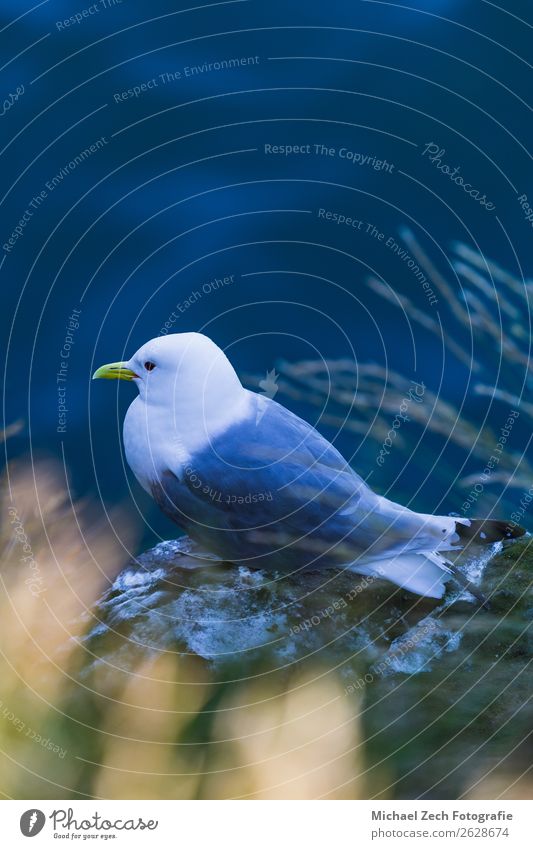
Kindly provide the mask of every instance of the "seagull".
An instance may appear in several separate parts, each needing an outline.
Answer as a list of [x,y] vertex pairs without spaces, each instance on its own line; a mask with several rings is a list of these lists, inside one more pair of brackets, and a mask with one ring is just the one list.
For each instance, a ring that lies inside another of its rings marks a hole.
[[473,519],[418,513],[375,493],[340,454],[314,427],[272,399],[273,391],[260,394],[244,388],[228,358],[214,342],[202,333],[188,332],[157,337],[144,344],[129,361],[110,363],[99,368],[92,377],[133,381],[140,391],[126,413],[123,432],[126,459],[136,478],[169,518],[216,559],[288,575],[303,569],[348,568],[361,575],[385,579],[420,596],[442,598],[446,581],[454,576],[453,565],[444,555],[471,542],[488,543],[523,535],[526,531],[512,522]]

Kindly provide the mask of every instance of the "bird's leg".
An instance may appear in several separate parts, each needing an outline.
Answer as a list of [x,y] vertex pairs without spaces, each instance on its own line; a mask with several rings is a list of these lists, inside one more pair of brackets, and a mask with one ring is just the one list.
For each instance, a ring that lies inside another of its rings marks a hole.
[[455,580],[462,588],[467,590],[472,595],[473,595],[484,609],[490,610],[490,603],[483,593],[473,583],[469,581],[457,567],[453,563],[448,563]]

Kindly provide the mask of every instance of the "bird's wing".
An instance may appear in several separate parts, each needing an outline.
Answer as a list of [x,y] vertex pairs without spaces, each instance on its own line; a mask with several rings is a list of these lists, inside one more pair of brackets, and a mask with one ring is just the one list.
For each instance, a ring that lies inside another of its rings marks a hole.
[[[335,542],[353,526],[355,506],[362,497],[373,499],[374,495],[364,482],[350,467],[336,449],[311,426],[274,401],[250,392],[247,416],[228,428],[208,445],[193,455],[185,466],[169,457],[166,471],[152,488],[154,497],[162,509],[191,535],[198,537],[198,523],[203,524],[204,544],[218,543],[217,532],[254,530],[257,538],[272,535],[296,538],[320,535],[322,541],[329,538]],[[348,514],[338,518],[334,528],[330,518],[344,511]]]
[[[295,545],[308,554],[318,555],[325,551],[335,551],[335,560],[347,562],[365,553],[374,556],[406,550],[430,550],[437,545],[432,532],[417,539],[424,524],[420,515],[376,495],[333,446],[310,425],[273,400],[250,392],[250,410],[246,418],[233,425],[193,457],[180,478],[170,466],[163,493],[153,492],[160,506],[194,537],[198,522],[203,525],[203,539],[219,544],[221,532],[231,536],[231,546],[235,546],[239,533],[247,532],[242,541],[243,552],[253,540],[258,547]],[[181,516],[172,512],[176,507]]]

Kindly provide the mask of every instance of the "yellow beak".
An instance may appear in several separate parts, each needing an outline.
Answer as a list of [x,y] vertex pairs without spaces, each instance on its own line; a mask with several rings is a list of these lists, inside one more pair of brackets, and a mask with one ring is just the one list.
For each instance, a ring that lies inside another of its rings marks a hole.
[[136,373],[129,369],[126,362],[116,362],[114,363],[106,364],[97,369],[91,379],[114,379],[131,380],[138,377]]

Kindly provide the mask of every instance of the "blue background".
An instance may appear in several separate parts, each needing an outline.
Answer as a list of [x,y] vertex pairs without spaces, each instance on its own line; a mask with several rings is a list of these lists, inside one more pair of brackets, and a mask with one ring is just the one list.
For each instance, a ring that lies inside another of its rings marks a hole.
[[[398,241],[401,228],[408,225],[461,297],[461,284],[448,263],[450,244],[463,240],[519,277],[531,273],[532,234],[516,196],[532,192],[530,142],[530,3],[509,2],[503,10],[479,0],[418,3],[418,8],[378,2],[228,2],[189,8],[189,4],[123,0],[66,27],[57,24],[91,5],[51,1],[34,6],[3,0],[1,26],[3,99],[22,85],[25,90],[2,117],[2,246],[33,199],[76,155],[103,136],[107,143],[76,167],[45,198],[10,251],[1,250],[6,422],[24,419],[25,429],[8,443],[10,455],[53,455],[64,460],[75,492],[101,495],[101,509],[126,497],[133,477],[124,467],[120,435],[122,417],[135,389],[127,385],[89,383],[97,365],[131,356],[141,344],[158,334],[174,309],[208,281],[234,274],[235,282],[199,297],[175,321],[175,331],[203,330],[227,351],[240,373],[263,375],[281,360],[349,357],[361,362],[373,361],[424,383],[480,424],[486,415],[497,432],[509,407],[472,394],[472,372],[442,347],[442,342],[364,284],[369,272],[380,277],[441,325],[481,365],[483,381],[520,394],[528,372],[517,367],[498,372],[502,351],[477,339],[475,328],[457,327],[450,304],[441,298],[435,311],[406,264],[367,233],[319,219],[320,207],[369,222]],[[421,483],[426,476],[423,445],[415,461],[376,472],[374,486],[384,491],[399,470],[403,473],[394,494],[422,510],[456,510],[464,495],[449,492],[449,481]],[[394,163],[392,174],[334,156],[265,154],[265,144],[342,147]],[[58,434],[57,374],[71,310],[82,310],[68,362],[66,430]],[[447,151],[443,159],[496,204],[490,213],[421,155],[430,141]],[[146,517],[145,543],[157,532],[168,537],[175,531],[134,483],[135,495]],[[185,77],[184,67],[256,55],[259,62]],[[342,432],[336,442],[363,475],[370,466],[370,454]],[[159,85],[118,103],[114,96],[155,78]],[[531,430],[522,417],[513,438],[519,452]],[[178,71],[183,78],[163,84],[158,75]],[[451,468],[459,459],[450,445],[444,453]],[[524,299],[520,319],[528,333],[529,313]],[[290,401],[297,413],[310,412]]]

